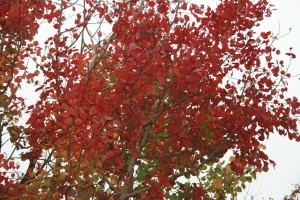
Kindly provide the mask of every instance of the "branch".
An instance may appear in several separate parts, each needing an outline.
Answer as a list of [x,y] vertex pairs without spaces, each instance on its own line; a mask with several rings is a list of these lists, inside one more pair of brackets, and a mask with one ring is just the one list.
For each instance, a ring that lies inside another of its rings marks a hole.
[[192,168],[185,171],[181,173],[172,175],[173,176],[168,177],[168,181],[174,181],[178,178],[182,176],[185,176],[190,174],[196,171],[206,164],[218,153],[219,153],[220,148],[223,146],[226,140],[226,137],[225,140],[222,141],[215,149],[208,153],[207,157],[204,161]]
[[141,148],[140,150],[141,152],[147,143],[149,138],[152,133],[152,128],[157,118],[162,112],[160,109],[161,107],[162,97],[164,92],[163,90],[160,96],[155,105],[154,111],[152,117],[148,120],[144,126],[143,126],[145,131],[145,135],[142,140],[141,143]]
[[161,156],[150,156],[152,157],[148,156],[140,156],[141,159],[150,159],[151,157],[151,159],[155,158],[153,159],[165,158],[169,158],[181,156],[181,154],[169,154],[171,155]]
[[148,191],[150,188],[148,187],[146,187],[144,188],[131,193],[129,193],[125,195],[125,199],[136,196],[141,193],[144,192]]
[[29,159],[29,163],[28,167],[26,171],[26,173],[23,177],[20,182],[20,184],[25,184],[29,181],[30,177],[29,175],[31,172],[32,174],[37,162],[37,158],[34,157]]
[[[51,160],[51,158],[54,153],[55,149],[54,150],[53,148],[47,157],[44,161],[44,162],[41,167],[42,170],[48,163],[49,165],[49,163]],[[39,172],[36,173],[39,174]]]
[[108,39],[105,45],[102,47],[101,48],[103,51],[103,53],[99,55],[96,49],[94,49],[94,54],[89,64],[88,69],[88,73],[90,73],[94,70],[96,66],[99,62],[101,59],[102,58],[106,56],[104,55],[107,50],[109,46],[110,42],[116,38],[117,33],[112,33],[110,37]]
[[110,189],[114,191],[117,195],[121,195],[121,193],[116,189],[118,188],[115,188],[113,184],[105,177],[103,177],[104,181],[108,184]]
[[[165,90],[163,90],[160,94],[158,99],[155,105],[152,117],[147,121],[143,127],[145,131],[145,134],[141,142],[136,144],[136,149],[140,154],[146,145],[150,136],[152,133],[152,128],[157,118],[162,112],[160,109],[163,96]],[[125,184],[125,182],[122,189],[122,194],[119,199],[119,200],[123,200],[126,199],[128,194],[126,194],[129,186],[132,181],[132,175],[134,171],[134,166],[136,162],[137,158],[132,157],[134,156],[129,156],[127,172],[130,177],[130,182],[129,184]]]

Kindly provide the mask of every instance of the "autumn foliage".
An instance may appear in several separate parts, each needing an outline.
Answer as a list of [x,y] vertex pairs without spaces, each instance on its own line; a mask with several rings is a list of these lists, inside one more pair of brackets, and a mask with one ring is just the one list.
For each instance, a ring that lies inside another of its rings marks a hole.
[[[214,198],[224,199],[227,195],[236,196],[245,184],[255,178],[257,172],[268,171],[269,166],[275,164],[264,152],[265,146],[261,143],[272,134],[280,134],[298,140],[297,120],[300,104],[297,98],[286,98],[289,60],[295,57],[292,51],[282,52],[274,46],[279,36],[269,31],[259,32],[260,21],[271,15],[273,6],[266,0],[221,0],[215,8],[182,0],[134,0],[116,1],[82,0],[78,1],[60,0],[46,1],[24,0],[5,0],[0,2],[0,123],[2,143],[0,158],[0,196],[4,199],[16,198],[49,199],[75,198],[80,199],[127,199],[131,197],[138,199],[181,199]],[[30,93],[39,95],[38,99],[28,102],[18,93],[30,86],[35,86]],[[220,161],[228,151],[232,153],[230,160]],[[195,181],[186,183],[181,177]],[[43,42],[40,36],[47,37]]]

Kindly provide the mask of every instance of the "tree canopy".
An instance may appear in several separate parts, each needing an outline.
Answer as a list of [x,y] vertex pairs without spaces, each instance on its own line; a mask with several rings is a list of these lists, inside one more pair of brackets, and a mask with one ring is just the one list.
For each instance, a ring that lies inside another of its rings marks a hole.
[[[247,182],[252,182],[258,172],[266,171],[275,163],[266,155],[263,143],[271,134],[279,134],[300,141],[297,127],[300,103],[296,97],[287,98],[290,61],[295,55],[292,50],[284,52],[274,46],[280,34],[259,30],[261,20],[272,15],[273,5],[266,0],[221,0],[215,8],[183,0],[110,0],[106,1],[92,0],[3,0],[0,4],[0,123],[1,141],[0,164],[0,194],[2,199],[68,199],[130,199],[185,199],[208,198],[223,199],[237,196]],[[38,99],[31,104],[19,92],[29,86],[36,88],[31,93],[38,94]],[[229,152],[232,156],[226,160],[223,156]],[[41,42],[40,36],[48,38]]]

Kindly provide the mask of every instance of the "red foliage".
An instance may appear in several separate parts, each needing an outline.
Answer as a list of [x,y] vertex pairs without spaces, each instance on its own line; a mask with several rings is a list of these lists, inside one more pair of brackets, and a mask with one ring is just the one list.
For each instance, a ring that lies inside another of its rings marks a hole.
[[[254,2],[250,0],[235,1],[231,0],[222,1],[215,9],[182,1],[114,1],[108,3],[91,0],[86,1],[83,7],[71,5],[69,1],[61,1],[59,6],[53,1],[3,1],[0,7],[1,49],[1,75],[6,81],[1,81],[1,107],[17,119],[21,109],[30,114],[27,124],[21,126],[13,119],[6,125],[1,121],[10,131],[10,141],[20,153],[19,158],[30,163],[24,174],[18,179],[6,176],[8,171],[18,167],[8,156],[0,155],[0,167],[5,171],[0,173],[0,193],[7,197],[20,195],[35,198],[56,198],[76,196],[83,198],[96,197],[108,199],[123,199],[140,195],[142,199],[163,199],[167,190],[175,186],[177,177],[194,175],[203,165],[218,162],[229,149],[233,150],[235,158],[231,163],[233,172],[243,174],[245,166],[252,165],[267,172],[269,164],[274,164],[263,151],[260,143],[276,132],[298,140],[296,116],[299,112],[300,103],[297,98],[285,99],[284,94],[287,90],[286,79],[289,75],[283,61],[276,61],[275,56],[281,53],[272,45],[275,38],[271,32],[256,33],[255,27],[272,12],[266,0]],[[8,93],[19,88],[22,80],[36,86],[36,91],[41,96],[33,106],[25,106],[23,99]],[[33,39],[39,29],[38,20],[46,21],[57,31],[42,45]],[[105,38],[99,31],[92,36],[86,29],[96,15],[100,25],[110,24],[113,32]],[[26,71],[24,60],[29,57],[33,58],[36,68],[34,72]],[[202,195],[207,198],[204,188],[196,186],[193,195]],[[4,56],[17,59],[14,63],[5,61]],[[68,16],[76,16],[73,23],[68,23]],[[90,36],[91,43],[85,41],[86,35]],[[80,49],[73,47],[81,40]],[[43,81],[36,78],[41,73]],[[14,73],[4,72],[12,68]],[[288,56],[295,57],[290,51]]]

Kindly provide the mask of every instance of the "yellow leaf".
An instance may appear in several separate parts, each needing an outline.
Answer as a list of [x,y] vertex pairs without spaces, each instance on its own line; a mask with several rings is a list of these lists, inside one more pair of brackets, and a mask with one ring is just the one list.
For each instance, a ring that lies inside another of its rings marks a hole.
[[264,150],[266,149],[266,145],[262,144],[260,144],[259,147]]
[[217,193],[216,192],[214,196],[217,200],[219,198],[219,194]]
[[113,138],[117,138],[118,137],[118,133],[114,132],[113,134]]
[[220,179],[214,179],[214,185],[216,189],[222,189],[223,187],[222,188],[222,183]]
[[32,178],[33,178],[37,175],[34,173],[29,173],[29,177]]
[[232,162],[236,159],[234,158],[236,157],[232,156],[229,158],[230,162]]
[[99,159],[96,163],[96,166],[100,168],[102,168],[102,163]]
[[117,184],[117,179],[115,177],[111,177],[111,182],[113,185]]
[[59,157],[56,159],[56,164],[60,165],[62,163],[62,159],[63,158]]
[[58,181],[59,180],[64,180],[66,178],[66,174],[64,173],[59,173]]
[[68,154],[68,151],[66,150],[62,152],[61,155],[63,158],[67,158]]
[[101,156],[101,161],[103,161],[107,159],[107,155],[105,154]]
[[228,166],[227,164],[224,170],[225,173],[227,174],[231,172],[232,170],[231,171],[231,167],[228,163]]
[[58,176],[60,172],[59,169],[54,169],[52,173],[53,173],[54,176]]
[[80,169],[88,167],[87,166],[87,164],[85,162],[81,162],[80,165]]

